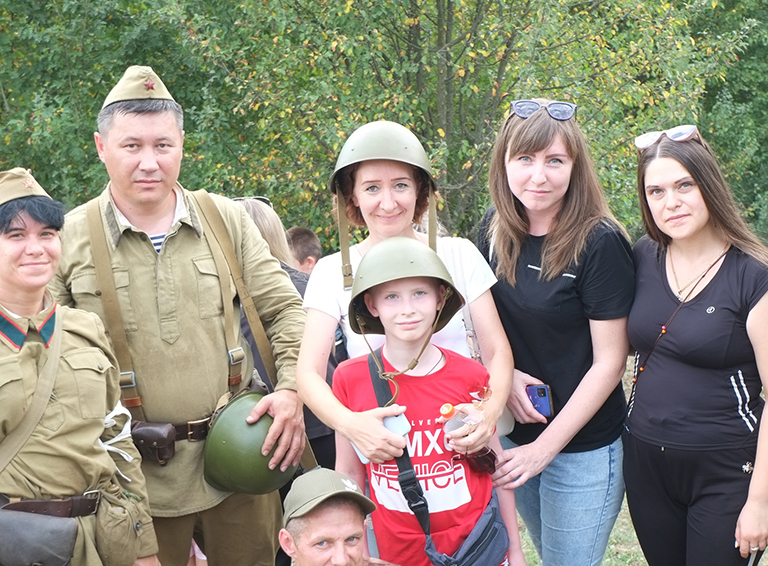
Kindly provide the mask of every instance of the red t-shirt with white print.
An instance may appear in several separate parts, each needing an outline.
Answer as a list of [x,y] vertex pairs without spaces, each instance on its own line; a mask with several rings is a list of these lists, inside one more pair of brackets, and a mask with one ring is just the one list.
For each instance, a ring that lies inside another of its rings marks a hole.
[[[444,403],[458,404],[472,401],[471,392],[478,392],[488,385],[488,371],[479,363],[448,350],[442,350],[447,359],[443,368],[425,376],[410,376],[406,374],[396,377],[400,390],[396,403],[407,407],[405,414],[412,426],[407,438],[408,453],[428,503],[433,540],[438,551],[451,555],[460,547],[485,509],[491,497],[492,483],[490,475],[473,472],[463,460],[453,460],[456,453],[447,448],[442,425],[436,422]],[[366,464],[366,472],[372,498],[378,507],[372,516],[380,557],[396,564],[411,566],[431,566],[424,549],[425,536],[399,489],[397,463],[393,460],[380,464]],[[378,407],[370,376],[367,355],[346,361],[337,367],[333,379],[333,391],[341,403],[356,413]],[[385,371],[394,371],[385,359]]]

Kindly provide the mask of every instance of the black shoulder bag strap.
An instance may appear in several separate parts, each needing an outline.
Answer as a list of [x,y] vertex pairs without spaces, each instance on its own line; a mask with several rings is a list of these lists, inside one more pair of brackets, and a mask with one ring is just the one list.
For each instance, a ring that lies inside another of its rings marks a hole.
[[[398,468],[398,481],[408,505],[416,517],[425,535],[430,535],[430,522],[428,506],[415,472],[406,447],[402,456],[395,458]],[[368,357],[368,364],[373,387],[379,406],[384,407],[392,400],[392,394],[386,379],[381,377],[372,352]],[[382,368],[384,367],[381,347],[374,352]]]

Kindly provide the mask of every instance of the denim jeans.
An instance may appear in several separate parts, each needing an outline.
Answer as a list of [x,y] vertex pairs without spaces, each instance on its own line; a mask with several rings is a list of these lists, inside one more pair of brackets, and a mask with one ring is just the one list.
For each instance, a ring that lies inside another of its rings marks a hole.
[[[577,453],[559,453],[539,475],[530,479],[515,491],[517,509],[525,524],[544,566],[599,566],[602,561],[611,531],[622,504],[624,493],[624,484],[622,472],[623,447],[621,437],[612,444],[592,451]],[[503,436],[501,445],[506,449],[517,446]]]

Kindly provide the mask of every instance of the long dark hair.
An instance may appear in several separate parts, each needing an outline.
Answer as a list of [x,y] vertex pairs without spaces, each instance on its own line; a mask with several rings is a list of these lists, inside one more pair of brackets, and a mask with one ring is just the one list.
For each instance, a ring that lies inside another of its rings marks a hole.
[[752,232],[744,219],[711,149],[704,140],[696,138],[682,142],[669,140],[666,136],[662,136],[659,142],[640,152],[638,159],[637,190],[646,233],[665,250],[672,239],[660,230],[654,221],[646,198],[644,180],[647,169],[651,162],[659,158],[669,158],[675,160],[686,169],[698,186],[714,227],[723,235],[727,242],[768,267],[768,249]]

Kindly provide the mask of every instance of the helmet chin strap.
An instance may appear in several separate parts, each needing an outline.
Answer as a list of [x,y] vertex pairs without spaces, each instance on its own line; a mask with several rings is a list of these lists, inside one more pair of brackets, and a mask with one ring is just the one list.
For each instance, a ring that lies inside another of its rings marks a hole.
[[339,243],[342,259],[342,271],[345,291],[351,289],[353,285],[353,280],[352,269],[350,260],[349,239],[349,232],[346,214],[346,204],[341,189],[337,188],[336,192],[337,200],[337,220],[339,231]]
[[430,188],[428,198],[428,242],[431,249],[436,252],[437,216],[436,201],[434,193]]
[[[351,289],[353,284],[353,276],[350,258],[349,233],[349,229],[346,214],[346,203],[341,190],[337,185],[336,191],[337,203],[337,223],[339,231],[339,245],[342,258],[342,271],[345,291]],[[434,191],[430,189],[428,196],[428,240],[429,246],[433,251],[437,251],[436,246],[437,222],[437,213],[436,200]]]
[[389,381],[395,385],[395,392],[391,399],[386,403],[385,408],[395,403],[399,393],[399,386],[397,382],[394,378],[405,373],[415,368],[418,364],[420,358],[430,343],[431,339],[435,332],[444,308],[448,300],[453,294],[453,289],[447,286],[442,295],[442,301],[436,315],[435,320],[417,356],[409,363],[405,369],[395,372],[385,372],[366,337],[365,333],[366,321],[355,312],[355,317],[366,345],[371,353],[378,370],[380,378]]

